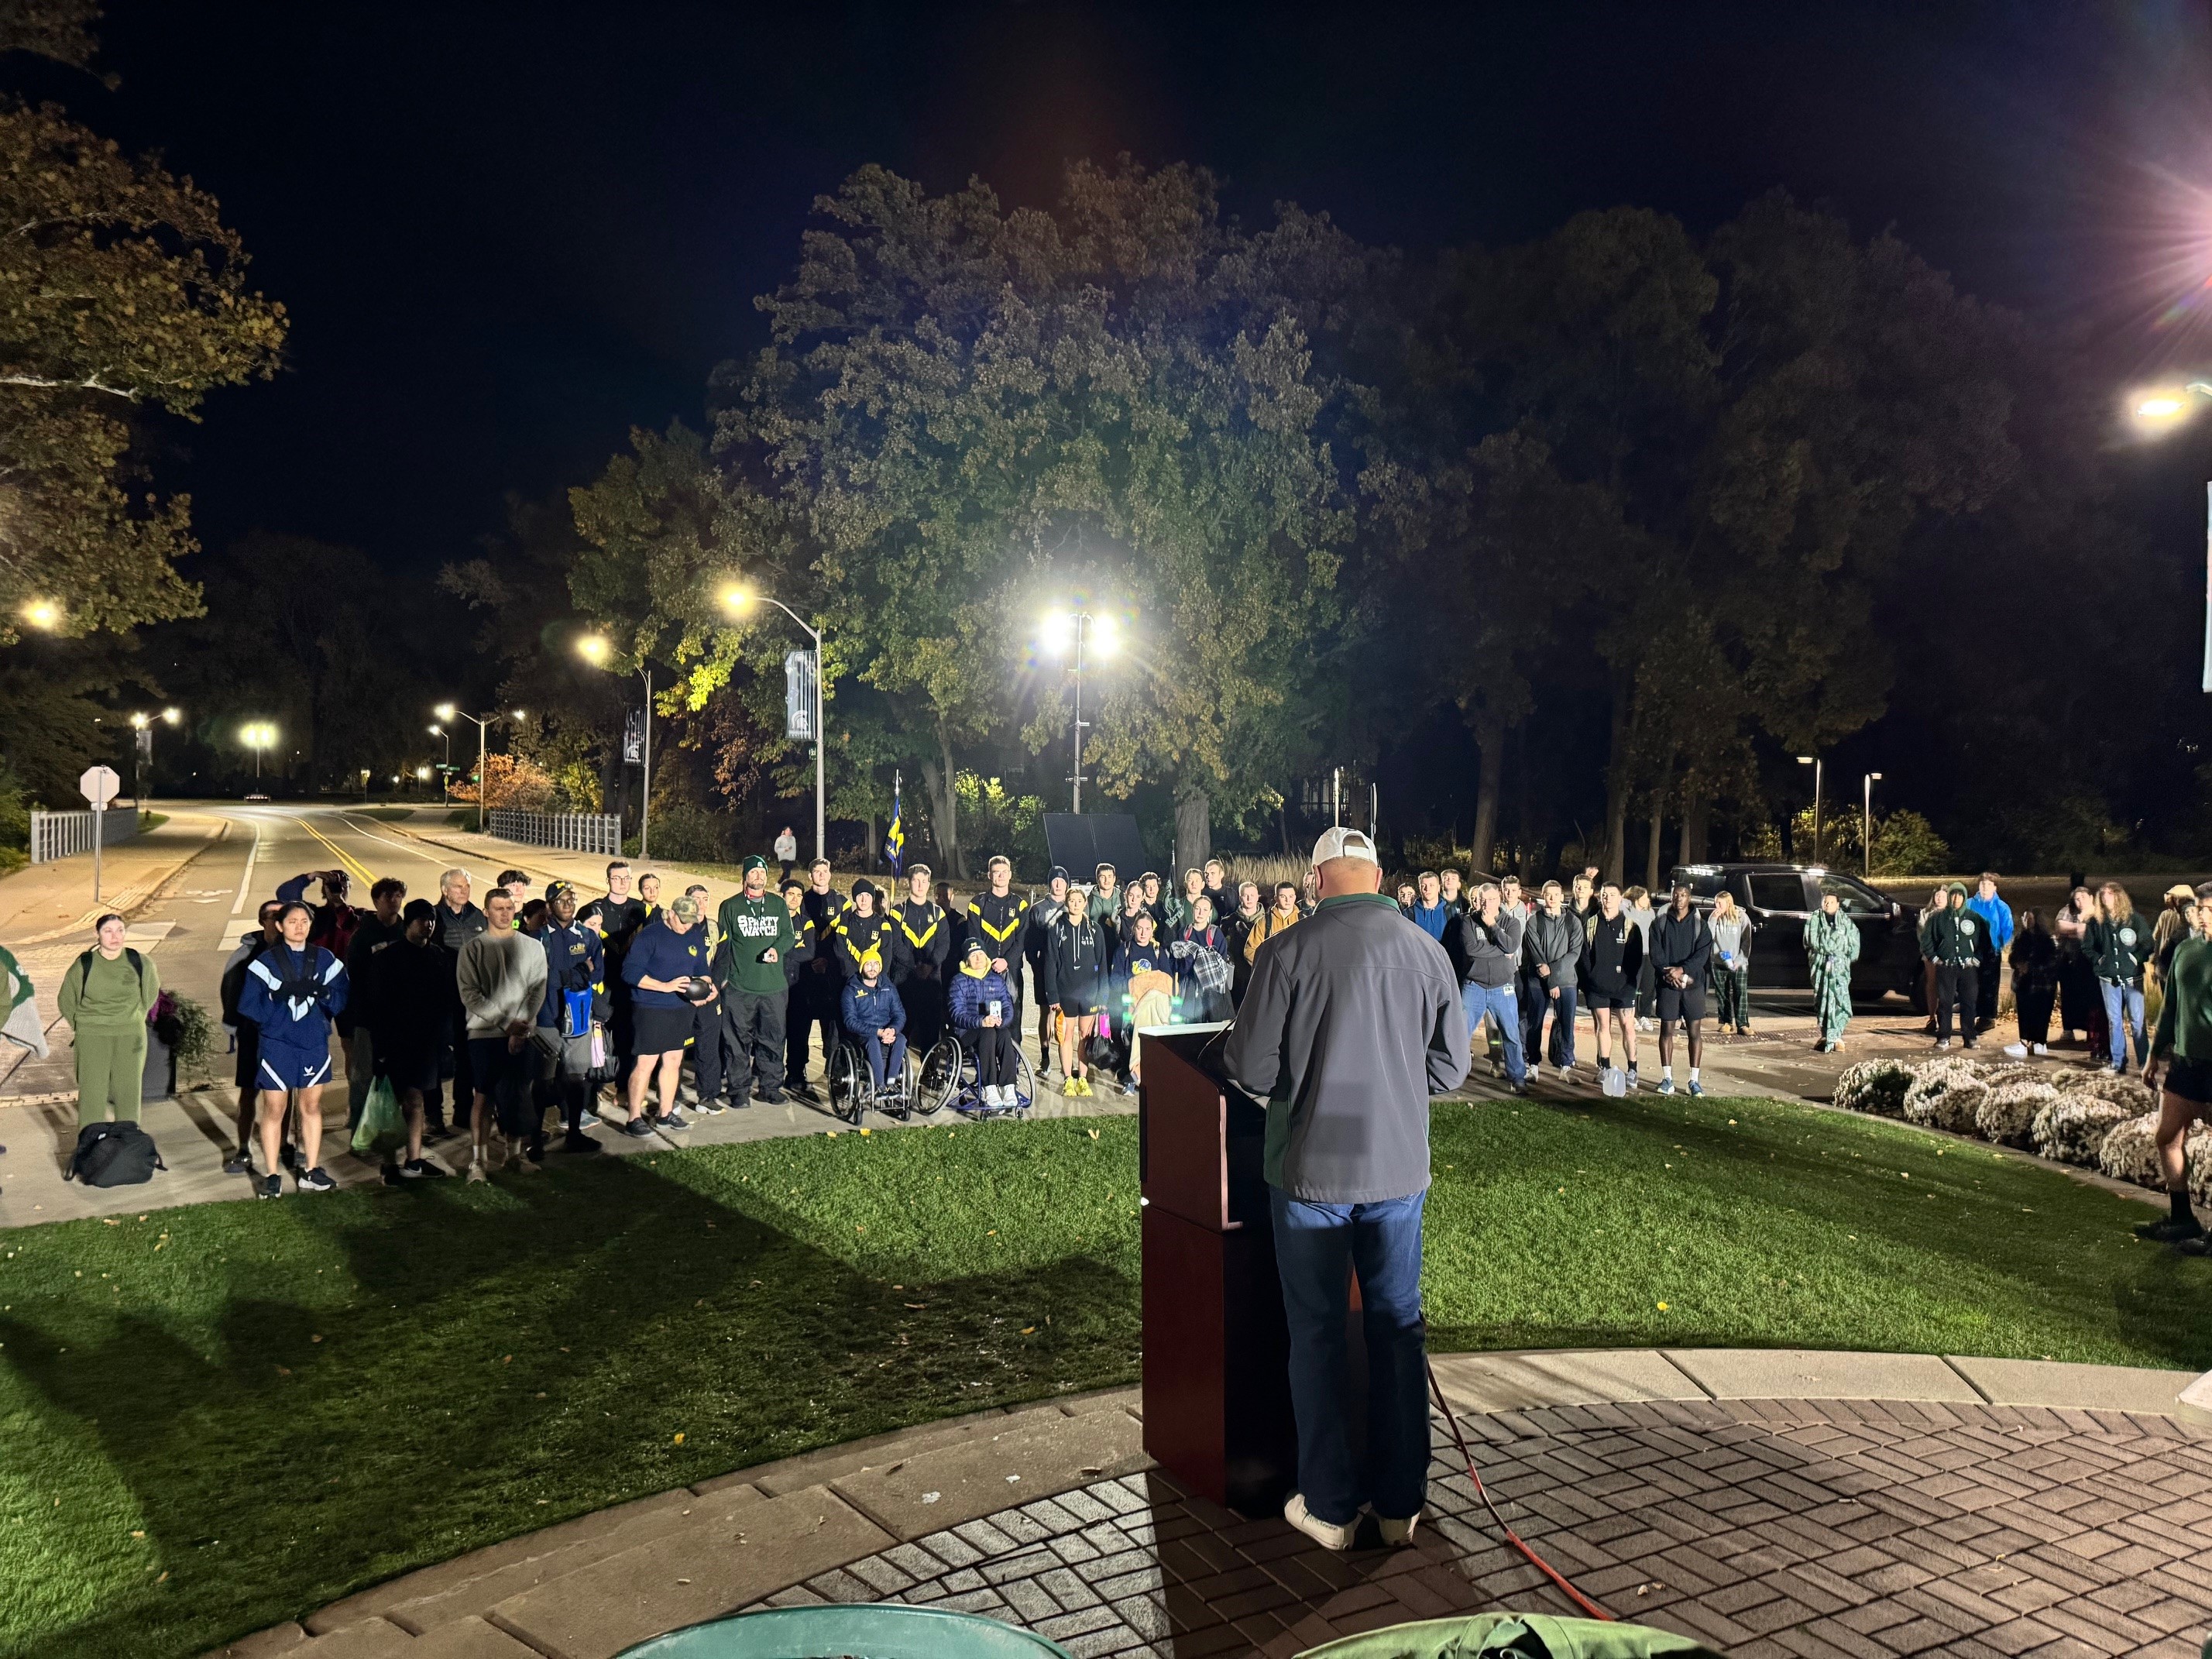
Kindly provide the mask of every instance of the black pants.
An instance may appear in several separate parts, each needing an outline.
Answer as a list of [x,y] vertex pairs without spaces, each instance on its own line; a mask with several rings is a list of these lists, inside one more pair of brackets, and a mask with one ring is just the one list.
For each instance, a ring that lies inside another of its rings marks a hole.
[[1971,1042],[1974,1036],[1980,974],[1975,963],[1939,964],[1936,969],[1936,1016],[1938,1039],[1948,1039],[1952,1034],[1952,1019],[1954,1006],[1960,1020],[1961,1036]]
[[696,1008],[691,1055],[698,1103],[702,1106],[722,1096],[725,1072],[722,1006],[729,994],[726,989],[721,998]]
[[778,1067],[784,1065],[787,992],[756,994],[732,988],[724,989],[720,1014],[726,1050],[728,1092],[732,1106],[747,1105],[757,1088],[763,1094],[776,1094]]
[[2031,1047],[2046,1042],[2056,991],[2053,987],[2045,986],[2039,988],[2016,991],[2016,1014],[2020,1042]]
[[1054,1005],[1044,997],[1042,991],[1042,963],[1033,959],[1030,963],[1030,981],[1035,989],[1039,1012],[1037,1035],[1040,1048],[1040,1072],[1048,1068],[1056,1060],[1056,1047],[1053,1036]]
[[1994,955],[1985,952],[1981,961],[1978,975],[1978,993],[1976,1001],[1976,1016],[1980,1026],[1993,1025],[1996,1017],[2000,981],[1999,963]]
[[995,1027],[979,1026],[966,1034],[971,1040],[977,1066],[979,1085],[990,1087],[1014,1083],[1018,1076],[1017,1060],[1019,1025],[1012,1022]]
[[896,988],[907,1018],[905,1031],[910,1050],[919,1058],[927,1054],[941,1036],[946,1022],[945,988],[941,978],[911,975]]
[[811,1040],[818,1024],[825,1064],[838,1040],[842,981],[829,973],[817,974],[811,965],[801,969],[799,980],[788,998],[787,1018],[787,1086],[796,1089],[805,1085]]

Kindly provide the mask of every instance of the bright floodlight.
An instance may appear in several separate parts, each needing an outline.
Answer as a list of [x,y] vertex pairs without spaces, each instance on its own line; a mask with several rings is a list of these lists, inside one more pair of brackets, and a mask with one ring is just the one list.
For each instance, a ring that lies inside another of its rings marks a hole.
[[426,765],[416,767],[415,775],[418,781],[427,781],[431,775],[431,769]]
[[60,625],[62,616],[60,607],[52,600],[32,600],[22,606],[21,613],[24,620],[33,628],[47,631],[53,630]]
[[143,729],[149,725],[149,717],[142,712],[134,712],[130,717],[130,722],[135,729]]
[[733,616],[742,615],[753,603],[754,594],[742,583],[732,581],[723,585],[718,593],[718,601],[725,611]]
[[2139,418],[2159,420],[2170,419],[2179,415],[2185,408],[2185,400],[2179,397],[2171,395],[2160,395],[2143,399],[2136,405],[2135,412]]
[[1796,757],[1798,763],[1809,765],[1815,763],[1815,757],[1808,755],[1802,755]]
[[594,634],[583,636],[576,641],[576,651],[586,661],[596,666],[605,665],[611,653],[611,643],[604,635]]
[[1120,643],[1118,625],[1110,615],[1095,618],[1091,636],[1091,647],[1095,654],[1101,659],[1110,658],[1116,653]]
[[246,726],[241,732],[241,740],[250,747],[263,748],[272,746],[276,738],[276,728],[270,723],[254,723]]
[[1071,644],[1074,628],[1073,620],[1066,612],[1056,610],[1047,613],[1042,623],[1042,638],[1046,649],[1056,656],[1065,654]]
[[181,711],[174,707],[164,708],[161,712],[161,718],[165,722],[173,726],[178,725],[181,719]]
[[457,717],[457,706],[451,702],[443,702],[434,707],[433,711],[441,721],[451,722]]
[[443,729],[440,725],[434,724],[425,728],[430,735],[444,735]]
[[514,720],[520,720],[526,719],[526,714],[523,709],[518,708],[512,711],[512,715]]

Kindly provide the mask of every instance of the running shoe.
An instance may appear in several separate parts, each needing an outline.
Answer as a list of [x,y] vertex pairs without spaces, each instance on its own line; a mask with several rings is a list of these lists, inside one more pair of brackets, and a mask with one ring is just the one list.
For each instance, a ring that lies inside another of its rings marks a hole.
[[2204,1256],[2212,1255],[2212,1238],[2201,1235],[2194,1237],[2185,1238],[2176,1243],[2172,1248],[2180,1255],[2193,1256]]
[[416,1158],[399,1164],[399,1175],[403,1182],[446,1177],[448,1172],[424,1159]]
[[1686,1091],[1691,1097],[1703,1097],[1705,1093],[1700,1080],[1693,1079],[1687,1084]]
[[2034,1055],[2039,1058],[2048,1057],[2049,1050],[2046,1043],[2039,1042],[2033,1045],[2032,1051]]
[[708,1115],[720,1115],[727,1109],[726,1103],[719,1097],[710,1100],[703,1100],[697,1103],[697,1110]]
[[237,1155],[226,1159],[222,1166],[222,1173],[228,1176],[252,1175],[252,1164],[250,1158],[242,1152]]
[[256,1182],[256,1194],[258,1199],[266,1200],[280,1198],[283,1192],[281,1176],[272,1173]]
[[2175,1243],[2185,1240],[2204,1237],[2204,1228],[2193,1215],[2185,1218],[2171,1216],[2138,1225],[2133,1230],[2136,1237],[2153,1242]]
[[562,1140],[562,1150],[566,1154],[590,1154],[601,1152],[603,1148],[598,1140],[578,1131],[567,1133]]
[[652,1134],[653,1127],[649,1114],[641,1113],[629,1120],[622,1126],[622,1133],[633,1138],[644,1138]]
[[1656,1092],[1662,1096],[1673,1096],[1676,1091],[1675,1080],[1669,1075],[1662,1078],[1657,1086]]
[[787,1096],[781,1091],[763,1091],[755,1097],[760,1103],[770,1105],[778,1105],[786,1103]]
[[582,1110],[578,1120],[580,1128],[586,1128],[601,1126],[601,1120],[596,1113],[587,1107]]
[[335,1190],[337,1184],[321,1166],[317,1165],[295,1176],[295,1186],[301,1192],[325,1193]]
[[665,1131],[682,1131],[689,1128],[691,1125],[683,1115],[679,1108],[654,1119],[654,1127]]

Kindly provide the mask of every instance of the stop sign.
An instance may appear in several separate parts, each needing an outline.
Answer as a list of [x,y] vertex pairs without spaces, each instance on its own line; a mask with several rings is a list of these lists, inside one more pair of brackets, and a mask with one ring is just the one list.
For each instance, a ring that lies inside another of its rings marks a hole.
[[87,769],[80,779],[80,790],[85,799],[96,809],[104,808],[115,799],[119,791],[120,781],[117,772],[103,764]]

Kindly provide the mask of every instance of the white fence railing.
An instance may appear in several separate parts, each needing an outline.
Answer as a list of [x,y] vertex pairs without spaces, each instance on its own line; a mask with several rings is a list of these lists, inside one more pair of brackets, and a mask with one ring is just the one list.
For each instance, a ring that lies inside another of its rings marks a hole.
[[616,815],[553,814],[495,809],[488,813],[488,833],[500,838],[555,849],[622,856],[621,819]]
[[[90,811],[50,811],[33,810],[30,814],[29,852],[32,863],[42,863],[92,851],[94,814]],[[106,821],[101,830],[101,845],[112,846],[136,836],[140,827],[140,812],[137,807],[109,809],[102,815]]]

